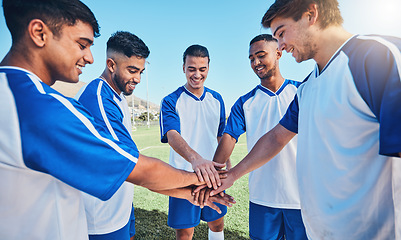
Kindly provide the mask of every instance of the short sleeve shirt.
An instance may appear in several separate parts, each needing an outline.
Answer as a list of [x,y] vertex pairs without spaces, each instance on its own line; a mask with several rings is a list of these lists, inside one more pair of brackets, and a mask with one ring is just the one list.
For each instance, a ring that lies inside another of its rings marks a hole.
[[138,152],[117,141],[113,141],[111,136],[95,122],[89,112],[74,99],[65,97],[44,83],[35,75],[23,69],[14,67],[0,67],[0,81],[9,97],[3,103],[7,108],[1,108],[1,120],[8,123],[1,128],[10,128],[2,138],[1,145],[8,146],[2,142],[8,139],[14,143],[14,148],[2,147],[0,152],[6,153],[8,157],[0,158],[0,188],[2,193],[0,197],[0,239],[19,239],[26,238],[28,232],[29,237],[35,239],[87,239],[88,235],[84,208],[80,190],[104,200],[109,199],[118,189],[134,168],[138,157]]
[[[300,82],[290,80],[286,79],[278,90],[274,92],[260,85],[238,99],[233,106],[224,132],[230,135],[236,139],[242,134],[246,132],[248,152],[250,151],[259,139],[267,132],[277,125],[280,119],[282,118],[295,95]],[[297,137],[294,137],[279,154],[266,164],[250,173],[249,178],[249,199],[253,203],[269,207],[299,209],[300,207],[296,169],[296,149]]]
[[[131,129],[130,116],[127,102],[123,93],[117,94],[105,80],[97,78],[86,85],[82,88],[76,98],[92,115],[97,123],[108,131],[115,141],[119,141],[134,150],[138,151],[137,147],[131,137]],[[106,234],[120,229],[126,225],[130,219],[130,215],[132,206],[132,201],[134,193],[134,185],[125,181],[110,200],[104,201],[83,192],[89,234]]]
[[[223,100],[220,94],[208,88],[204,87],[204,91],[200,99],[182,86],[162,100],[160,118],[161,141],[165,143],[168,142],[166,133],[171,130],[176,130],[188,144],[192,148],[205,159],[212,160],[215,151],[217,147],[217,137],[222,136],[225,125],[225,109]],[[193,172],[191,164],[184,159],[171,148],[170,153],[170,164],[177,168]]]
[[398,121],[401,117],[401,84],[400,80],[401,64],[401,39],[383,36],[364,36],[356,35],[343,44],[320,73],[317,67],[300,87],[294,100],[280,123],[289,130],[298,133],[297,171],[299,180],[302,216],[309,236],[313,239],[321,239],[328,235],[334,239],[395,239],[396,232],[400,233],[401,219],[398,215],[401,211],[400,202],[401,194],[399,190],[401,182],[398,176],[401,170],[399,160],[391,157],[401,151],[401,126]]

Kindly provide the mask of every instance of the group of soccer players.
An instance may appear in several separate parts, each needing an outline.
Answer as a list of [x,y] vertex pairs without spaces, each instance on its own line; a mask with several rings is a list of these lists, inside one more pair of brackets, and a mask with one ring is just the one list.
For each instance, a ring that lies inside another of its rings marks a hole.
[[[337,0],[276,0],[263,16],[262,25],[271,29],[272,35],[262,34],[250,40],[249,57],[251,67],[260,80],[260,84],[239,98],[232,107],[226,124],[225,106],[220,94],[204,86],[208,73],[210,59],[206,46],[190,45],[183,54],[183,69],[187,82],[162,100],[160,119],[161,141],[170,144],[170,165],[160,160],[140,154],[131,137],[130,119],[125,95],[132,94],[145,68],[145,63],[150,51],[141,39],[129,32],[116,32],[108,39],[106,66],[102,74],[86,85],[74,99],[65,97],[50,87],[56,81],[77,82],[84,66],[93,62],[90,48],[99,33],[97,20],[89,8],[78,0],[3,0],[4,16],[12,37],[12,47],[0,64],[1,118],[0,137],[0,239],[20,239],[28,236],[33,239],[129,239],[135,236],[135,222],[132,203],[133,183],[170,197],[168,225],[175,229],[177,239],[192,239],[194,228],[202,220],[208,222],[210,239],[223,239],[224,215],[235,200],[223,192],[242,176],[249,173],[250,210],[249,215],[250,238],[256,239],[401,239],[401,179],[400,175],[401,127],[396,121],[401,118],[401,52],[401,39],[387,36],[350,34],[343,27]],[[312,58],[316,63],[315,68],[302,83],[283,78],[279,69],[279,60],[284,50],[292,54],[298,63]],[[249,154],[232,169],[229,159],[238,137],[246,131]]]

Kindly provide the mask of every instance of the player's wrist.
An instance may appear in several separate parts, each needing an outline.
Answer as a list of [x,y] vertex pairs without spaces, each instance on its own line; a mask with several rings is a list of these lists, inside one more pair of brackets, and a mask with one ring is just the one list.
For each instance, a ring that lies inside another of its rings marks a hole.
[[228,169],[227,175],[228,177],[227,178],[231,177],[233,180],[234,181],[238,180],[242,175],[241,174],[238,167],[236,167],[238,168],[235,167],[231,168],[229,171]]
[[199,186],[205,184],[204,182],[199,181],[199,179],[196,173],[194,172],[192,172],[191,175],[191,180],[192,184],[190,185],[194,185]]

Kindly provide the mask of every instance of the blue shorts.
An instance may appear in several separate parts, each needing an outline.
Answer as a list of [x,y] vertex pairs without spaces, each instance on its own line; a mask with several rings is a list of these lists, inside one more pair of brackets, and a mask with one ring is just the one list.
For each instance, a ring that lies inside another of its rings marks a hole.
[[273,208],[260,205],[250,202],[249,215],[249,220],[250,238],[256,240],[263,240],[267,239],[276,240],[280,240],[284,239],[291,240],[307,240],[305,229],[302,219],[301,215],[301,211],[297,209],[287,209]]
[[89,235],[89,239],[92,240],[130,240],[131,237],[135,235],[136,231],[135,228],[135,224],[134,207],[132,207],[131,212],[130,219],[126,225],[122,228],[116,231],[109,233],[105,234],[93,235]]
[[188,200],[170,197],[169,198],[169,205],[168,222],[168,226],[169,226],[175,229],[182,229],[191,228],[199,225],[201,219],[206,222],[211,222],[216,220],[224,216],[227,212],[227,207],[223,205],[216,203],[215,204],[220,208],[222,213],[220,214],[216,211],[206,206],[202,209],[198,206],[196,206],[189,202]]

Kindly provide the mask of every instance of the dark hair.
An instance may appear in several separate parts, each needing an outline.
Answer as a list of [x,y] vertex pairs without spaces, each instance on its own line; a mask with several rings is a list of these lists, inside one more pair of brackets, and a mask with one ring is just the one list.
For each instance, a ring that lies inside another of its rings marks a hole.
[[145,44],[140,38],[133,34],[129,32],[121,31],[117,31],[116,33],[112,34],[112,35],[107,42],[107,51],[111,50],[116,52],[125,54],[128,57],[135,56],[139,57],[146,58],[149,56],[150,52],[148,48]]
[[314,3],[318,5],[317,6],[319,13],[318,19],[321,28],[324,29],[330,25],[340,25],[344,22],[339,9],[339,5],[337,0],[276,0],[270,7],[265,14],[262,19],[262,25],[267,28],[270,28],[271,23],[274,18],[279,17],[287,18],[290,17],[295,21],[297,21],[301,18],[303,13],[307,11],[309,5]]
[[267,42],[273,41],[271,42],[276,42],[278,41],[271,36],[273,35],[267,34],[261,34],[255,37],[251,40],[249,45],[251,46],[253,43],[263,40]]
[[98,23],[92,11],[84,4],[78,0],[3,0],[3,10],[7,26],[11,34],[13,43],[15,43],[19,41],[25,33],[28,24],[34,19],[40,19],[47,25],[55,36],[58,36],[63,25],[74,26],[78,20],[89,24],[92,26],[95,38],[96,37],[100,36]]
[[208,59],[208,64],[210,61],[209,53],[206,47],[199,45],[190,45],[185,51],[183,55],[183,62],[185,65],[186,58],[189,54],[189,56],[198,57],[207,57]]

